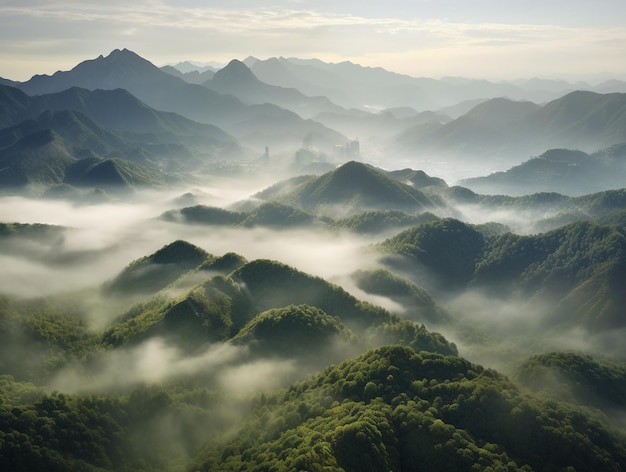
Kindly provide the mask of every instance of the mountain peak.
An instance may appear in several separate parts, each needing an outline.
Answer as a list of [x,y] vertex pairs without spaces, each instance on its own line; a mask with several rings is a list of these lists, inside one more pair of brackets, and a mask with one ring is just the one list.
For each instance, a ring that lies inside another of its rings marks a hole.
[[477,121],[486,122],[509,123],[518,121],[526,117],[532,112],[540,109],[540,105],[527,101],[515,101],[505,97],[497,97],[478,104],[468,112],[465,116]]
[[[123,64],[124,66],[135,65],[140,64],[146,66],[148,63],[151,67],[156,68],[151,62],[143,58],[136,53],[125,48],[123,49],[115,49],[107,56],[100,60],[100,62],[104,61],[104,63],[111,64]],[[99,60],[93,61],[95,62]]]
[[230,84],[232,87],[233,83],[238,84],[238,85],[256,83],[260,81],[257,78],[249,68],[242,62],[234,58],[227,66],[216,72],[212,80],[213,83],[217,85],[224,84]]
[[190,262],[197,265],[205,259],[208,255],[204,250],[184,240],[178,240],[165,246],[150,256],[152,261],[159,264],[166,264]]

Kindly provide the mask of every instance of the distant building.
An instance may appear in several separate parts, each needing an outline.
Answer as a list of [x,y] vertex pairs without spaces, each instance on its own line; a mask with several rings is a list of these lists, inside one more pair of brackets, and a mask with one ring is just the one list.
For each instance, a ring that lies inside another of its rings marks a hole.
[[310,131],[303,139],[302,146],[303,149],[307,150],[311,150],[313,145],[313,135]]
[[339,145],[335,146],[335,156],[341,158],[346,158],[351,159],[360,158],[360,144],[358,139],[354,139],[343,145]]

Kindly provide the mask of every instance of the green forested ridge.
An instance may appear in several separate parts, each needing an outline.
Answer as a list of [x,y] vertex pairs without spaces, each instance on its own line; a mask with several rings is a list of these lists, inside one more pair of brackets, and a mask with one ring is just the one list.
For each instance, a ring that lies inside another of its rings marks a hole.
[[312,215],[294,207],[276,202],[267,202],[262,204],[253,210],[243,219],[242,223],[244,226],[253,227],[259,225],[273,227],[286,227],[309,226],[316,222],[316,218]]
[[420,350],[429,350],[446,353],[456,353],[456,347],[447,342],[442,336],[426,331],[424,327],[402,320],[379,307],[360,301],[338,286],[331,284],[320,278],[311,276],[285,265],[273,261],[257,260],[244,265],[233,273],[233,279],[244,285],[256,312],[292,304],[305,304],[318,307],[330,315],[338,317],[346,326],[357,334],[368,333],[368,337],[375,339],[377,344],[384,343],[400,343],[410,345]]
[[570,223],[581,221],[592,221],[604,224],[623,225],[619,216],[626,206],[626,189],[607,190],[580,196],[572,197],[553,192],[540,192],[522,196],[498,195],[482,195],[464,187],[454,186],[440,189],[430,187],[429,192],[441,197],[451,206],[458,204],[467,205],[480,211],[502,211],[521,212],[530,220],[527,224],[538,232],[549,231]]
[[358,233],[380,233],[400,230],[404,228],[432,221],[437,220],[437,216],[429,212],[422,213],[417,215],[411,214],[396,210],[371,210],[348,217],[339,219],[333,222],[332,226],[338,229],[346,229]]
[[339,319],[341,323],[358,335],[364,336],[369,343],[379,344],[390,343],[400,343],[423,349],[450,354],[457,352],[455,346],[436,333],[430,333],[424,327],[400,318],[379,307],[360,301],[338,286],[275,261],[255,260],[236,268],[230,275],[209,277],[203,282],[173,298],[157,295],[151,299],[137,304],[108,329],[104,337],[106,344],[119,345],[130,341],[136,342],[157,334],[182,341],[185,347],[197,347],[209,341],[225,341],[235,336],[260,313],[293,305],[308,305]]
[[626,363],[622,361],[608,360],[597,360],[589,355],[566,352],[553,352],[534,356],[527,360],[517,367],[514,373],[514,379],[535,393],[539,393],[550,398],[598,408],[605,412],[609,418],[624,426],[626,422],[621,413],[616,413],[626,408]]
[[289,180],[275,185],[264,191],[256,194],[255,198],[273,201],[300,208],[305,211],[327,216],[350,215],[369,210],[399,210],[409,212],[420,211],[442,205],[438,197],[430,198],[413,186],[402,183],[381,170],[367,164],[351,161],[318,177],[309,177]]
[[[456,348],[440,335],[430,333],[422,326],[401,320],[382,309],[359,301],[339,287],[276,262],[260,260],[249,263],[232,252],[218,258],[184,241],[175,241],[151,255],[133,262],[122,274],[156,265],[173,268],[167,281],[157,272],[152,290],[160,289],[168,281],[170,287],[178,287],[180,295],[173,297],[163,291],[137,304],[101,333],[88,325],[82,300],[97,295],[96,291],[20,301],[4,296],[0,303],[1,373],[12,374],[21,381],[5,376],[0,382],[0,419],[2,423],[0,465],[8,470],[175,470],[204,443],[233,423],[227,408],[222,412],[224,402],[200,384],[196,386],[181,373],[175,382],[131,389],[120,385],[118,393],[68,395],[55,393],[21,382],[33,381],[41,385],[69,368],[85,377],[87,387],[111,352],[117,349],[131,349],[143,341],[160,338],[176,342],[182,356],[195,355],[196,348],[217,342],[231,342],[250,348],[250,360],[280,357],[291,362],[300,359],[310,372],[379,344],[398,342],[420,349],[456,354]],[[194,271],[207,270],[204,282],[189,288],[173,279],[176,273],[185,281],[189,273],[176,267],[186,264]],[[219,372],[208,371],[197,374],[198,382],[214,381]],[[220,269],[232,275],[213,275]]]
[[235,212],[216,207],[211,207],[203,205],[197,205],[175,210],[170,210],[162,214],[161,218],[170,221],[178,221],[186,223],[191,223],[213,225],[233,225],[241,223],[245,216],[245,213]]
[[[626,323],[623,313],[626,298],[621,286],[626,274],[626,231],[623,227],[597,225],[589,222],[576,222],[546,233],[524,236],[509,233],[485,236],[474,227],[456,220],[446,219],[410,228],[387,240],[380,245],[390,264],[416,276],[422,275],[420,280],[430,284],[428,288],[444,289],[477,288],[488,290],[490,294],[504,298],[513,295],[547,297],[553,302],[553,323],[579,324],[594,332],[622,326]],[[424,274],[424,269],[437,277],[436,284]],[[403,256],[403,262],[398,261],[397,256]]]
[[0,223],[0,237],[7,237],[14,236],[26,238],[41,239],[47,239],[51,236],[56,236],[64,230],[62,226],[44,224],[4,223]]
[[247,423],[237,435],[221,444],[207,447],[197,458],[194,470],[325,470],[329,471],[506,470],[621,470],[626,460],[625,437],[586,414],[559,403],[540,401],[523,393],[503,376],[470,363],[460,358],[422,352],[418,353],[407,347],[387,346],[326,370],[314,378],[291,387],[283,393],[260,398]]
[[233,342],[248,344],[254,353],[277,355],[288,358],[295,357],[314,358],[319,357],[323,351],[324,358],[331,359],[342,359],[331,352],[335,347],[340,350],[340,343],[346,346],[351,346],[355,353],[365,347],[365,342],[359,339],[349,330],[343,326],[339,319],[331,316],[318,308],[307,305],[290,305],[283,308],[274,308],[261,313],[254,318],[241,329],[233,339]]
[[361,234],[368,234],[391,233],[412,226],[440,219],[435,215],[429,212],[418,214],[411,214],[397,210],[375,210],[365,211],[345,218],[333,219],[327,216],[318,217],[304,211],[295,206],[270,200],[247,211],[233,211],[211,206],[199,205],[166,211],[161,216],[163,220],[180,223],[238,227],[243,225],[247,227],[260,226],[276,228],[309,227],[313,225],[339,230],[346,230]]
[[205,251],[185,241],[179,240],[165,246],[153,254],[136,260],[130,264],[114,279],[105,285],[104,290],[111,293],[132,294],[155,293],[178,279],[183,275],[209,261],[213,262],[216,258]]
[[483,253],[485,245],[485,237],[470,225],[449,218],[443,220],[431,222],[408,229],[382,243],[381,247],[385,252],[406,257],[413,263],[426,267],[439,279],[442,285],[446,285],[453,290],[465,285],[472,279],[476,263]]
[[416,322],[440,325],[450,321],[450,315],[432,298],[428,292],[408,280],[382,269],[368,271],[360,270],[351,275],[357,284],[358,288],[372,294],[386,296],[398,303],[403,309],[402,317]]
[[410,169],[403,169],[401,170],[388,172],[389,176],[401,182],[408,183],[416,188],[433,187],[447,187],[447,183],[443,179],[430,176],[423,171]]

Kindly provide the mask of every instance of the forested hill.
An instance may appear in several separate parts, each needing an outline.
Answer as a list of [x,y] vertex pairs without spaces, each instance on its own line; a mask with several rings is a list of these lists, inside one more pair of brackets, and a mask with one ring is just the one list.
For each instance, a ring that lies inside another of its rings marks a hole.
[[383,242],[380,247],[392,267],[409,274],[427,288],[441,292],[480,289],[503,299],[512,295],[524,298],[546,297],[553,305],[551,324],[562,323],[569,326],[581,326],[591,331],[600,331],[626,326],[623,311],[626,301],[622,285],[626,272],[626,229],[618,226],[599,225],[587,222],[576,222],[546,233],[525,236],[508,233],[497,236],[486,236],[477,227],[452,219],[445,219],[413,227]]
[[594,418],[555,402],[544,402],[524,394],[503,376],[470,363],[460,358],[415,351],[407,347],[387,346],[328,369],[318,376],[290,388],[283,393],[260,398],[246,426],[231,439],[215,447],[209,447],[198,456],[194,470],[250,471],[254,470],[395,471],[525,470],[529,471],[588,470],[621,471],[626,459],[626,437],[611,432]]

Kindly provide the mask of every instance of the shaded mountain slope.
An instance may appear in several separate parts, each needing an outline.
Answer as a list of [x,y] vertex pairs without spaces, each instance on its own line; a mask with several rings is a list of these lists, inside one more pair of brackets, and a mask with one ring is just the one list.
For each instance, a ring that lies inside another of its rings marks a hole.
[[[410,271],[415,272],[420,283],[427,283],[429,287],[437,287],[441,289],[456,290],[466,286],[473,277],[476,264],[482,256],[486,245],[485,237],[474,227],[454,219],[443,219],[416,226],[403,231],[382,243],[381,247],[384,251],[409,261]],[[392,257],[388,262],[393,265],[405,263]]]
[[114,279],[106,284],[104,288],[107,293],[116,294],[150,294],[158,292],[190,271],[199,267],[207,261],[211,261],[216,258],[200,248],[184,241],[179,240],[165,246],[151,255],[135,260],[130,264]]
[[131,148],[127,142],[113,132],[99,125],[81,113],[72,111],[44,111],[35,118],[24,121],[14,126],[0,130],[0,147],[9,147],[21,139],[36,132],[40,132],[47,129],[52,130],[73,146],[95,154],[103,156],[117,151],[122,156],[129,153]]
[[[167,180],[163,174],[153,169],[122,159],[105,159],[92,151],[92,147],[98,149],[104,153],[111,150],[110,146],[123,145],[116,137],[73,112],[46,112],[36,121],[27,121],[18,126],[0,131],[0,138],[13,143],[1,150],[0,161],[0,184],[15,189],[24,188],[29,185],[48,187],[60,184],[79,186],[99,187],[118,190],[144,186],[163,186]],[[56,130],[66,135],[68,140],[61,136]],[[77,146],[72,143],[77,142],[84,146]]]
[[67,169],[76,162],[76,150],[60,136],[53,131],[47,129],[27,136],[21,139],[13,145],[2,150],[0,157],[0,182],[3,186],[12,187],[21,187],[31,184],[51,185],[60,183],[64,180]]
[[20,90],[14,87],[0,84],[0,128],[8,127],[25,118],[25,111],[29,106],[31,102],[31,98]]
[[615,413],[626,408],[626,363],[608,360],[597,360],[588,355],[565,352],[553,352],[534,356],[526,360],[515,370],[514,379],[530,390],[552,399],[556,399],[601,409],[615,422],[623,427],[626,423],[621,415]]
[[387,297],[400,305],[400,314],[403,318],[419,323],[425,323],[429,325],[442,325],[451,321],[449,313],[434,300],[427,291],[406,279],[397,276],[386,270],[380,269],[367,271],[360,270],[351,275],[358,288],[368,293]]
[[[44,116],[58,117],[62,114],[72,114],[92,123],[82,125],[88,128],[100,127],[98,135],[119,152],[126,152],[128,158],[138,160],[137,153],[131,154],[128,149],[141,149],[141,152],[165,167],[178,168],[197,167],[202,160],[245,156],[245,152],[234,138],[215,126],[195,122],[178,114],[158,111],[148,106],[123,89],[91,91],[83,88],[73,87],[61,92],[30,97],[10,87],[0,87],[0,121],[4,109],[10,109],[14,103],[13,95],[19,96],[19,108],[13,113],[8,112],[4,118],[7,122],[7,129],[3,131],[2,145],[6,146],[15,127],[22,127],[33,120],[41,121]],[[84,142],[87,137],[74,132],[72,138]],[[102,143],[92,143],[96,152],[102,147]],[[57,129],[65,137],[69,139],[67,135]],[[170,155],[177,155],[176,161]],[[108,134],[105,140],[102,134]]]
[[150,140],[157,140],[161,142],[174,142],[188,145],[194,149],[200,145],[227,146],[236,147],[236,142],[232,137],[217,127],[193,121],[177,113],[159,111],[150,107],[136,98],[127,91],[122,89],[106,90],[90,90],[73,87],[61,92],[33,97],[34,107],[46,108],[57,110],[67,109],[79,111],[106,126],[130,132],[148,135]]

